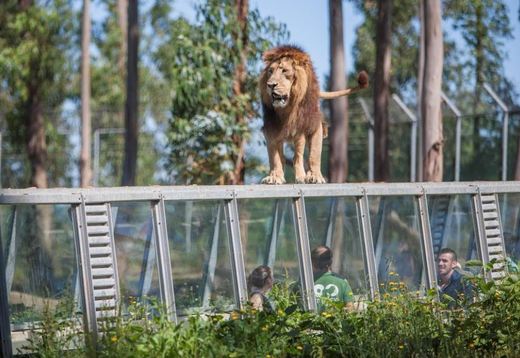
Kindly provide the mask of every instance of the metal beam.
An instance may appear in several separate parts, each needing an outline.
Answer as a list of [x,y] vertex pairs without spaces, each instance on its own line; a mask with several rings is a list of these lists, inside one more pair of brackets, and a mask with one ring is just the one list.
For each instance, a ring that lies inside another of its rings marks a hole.
[[296,235],[297,252],[299,261],[301,292],[304,309],[312,311],[317,311],[317,306],[314,291],[314,281],[313,277],[311,256],[307,223],[306,218],[305,207],[303,193],[300,197],[293,199],[292,212],[293,210],[293,219]]
[[152,217],[155,235],[154,235],[157,260],[161,295],[161,301],[167,311],[168,316],[170,320],[177,322],[175,299],[169,245],[164,200],[162,200],[152,202],[151,205]]
[[240,309],[244,308],[248,300],[247,289],[247,284],[240,232],[240,226],[238,212],[238,207],[235,193],[231,193],[231,199],[225,200],[225,208],[226,220],[229,242],[230,255],[232,267],[233,283],[235,299],[236,304]]
[[366,119],[368,124],[368,180],[372,182],[374,179],[374,168],[375,154],[374,156],[375,151],[374,132],[374,121],[370,113],[368,106],[363,98],[359,97],[358,96],[358,100],[363,110]]
[[417,118],[413,112],[407,107],[397,94],[393,94],[392,97],[396,103],[403,111],[408,117],[410,121],[411,125],[411,131],[410,154],[410,181],[415,183],[416,179],[416,168],[417,162],[416,158],[417,142]]
[[207,267],[205,274],[204,281],[204,285],[202,303],[202,307],[209,308],[209,303],[214,282],[216,268],[218,255],[218,249],[220,233],[220,227],[222,206],[223,204],[219,203],[218,206],[210,246],[210,252]]
[[372,236],[368,199],[366,195],[364,195],[356,198],[356,203],[358,222],[359,229],[362,236],[362,240],[365,263],[365,269],[369,279],[369,285],[370,297],[372,300],[378,297],[379,291],[378,280],[375,260],[374,247]]
[[9,307],[8,300],[8,292],[6,281],[6,274],[4,260],[4,254],[1,235],[0,236],[0,352],[2,357],[12,357],[12,345],[10,327]]
[[416,197],[416,204],[418,208],[421,234],[421,250],[423,257],[423,262],[425,266],[427,281],[427,289],[432,289],[437,287],[437,281],[435,259],[433,248],[431,228],[428,211],[427,199],[425,194]]

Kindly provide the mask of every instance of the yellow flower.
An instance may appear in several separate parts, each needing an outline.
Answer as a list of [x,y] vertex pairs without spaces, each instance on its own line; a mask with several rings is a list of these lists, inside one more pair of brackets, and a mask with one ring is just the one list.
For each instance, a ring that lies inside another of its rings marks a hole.
[[404,345],[399,345],[399,349],[404,349]]
[[297,348],[295,349],[299,350],[303,350],[303,347],[300,345],[299,345],[295,347]]
[[231,319],[233,320],[237,320],[240,316],[236,311],[233,311],[230,316]]
[[389,274],[391,276],[396,276],[397,275],[396,272],[390,271]]
[[267,331],[268,329],[268,327],[266,326],[264,326],[260,329],[263,331]]
[[285,313],[282,309],[278,309],[277,312],[279,316],[284,316],[285,314]]
[[117,336],[112,336],[111,339],[111,341],[115,343],[115,341],[116,343],[118,339]]

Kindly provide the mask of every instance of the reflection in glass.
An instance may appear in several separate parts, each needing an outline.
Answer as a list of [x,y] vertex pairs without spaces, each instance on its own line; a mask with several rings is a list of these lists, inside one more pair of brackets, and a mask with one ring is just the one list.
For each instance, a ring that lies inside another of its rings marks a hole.
[[517,267],[520,263],[520,193],[508,193],[506,194],[500,194],[499,199],[501,219],[503,230],[505,247],[508,257],[513,260],[513,262]]
[[258,265],[268,265],[271,269],[276,283],[282,283],[288,286],[299,281],[299,266],[294,225],[292,215],[292,199],[245,199],[238,202],[241,235],[246,272],[248,276]]
[[75,292],[79,295],[79,287],[77,287],[77,264],[75,254],[73,227],[68,205],[20,205],[16,206],[0,206],[0,218],[4,263],[6,267],[6,278],[10,315],[10,320],[16,330],[23,327],[26,323],[40,320],[45,309],[65,311],[73,315],[73,306]]
[[368,278],[365,271],[365,265],[363,251],[362,240],[358,224],[355,198],[306,198],[305,201],[310,243],[311,250],[320,245],[331,247],[333,254],[332,271],[347,279],[355,295],[364,295],[368,293]]
[[388,288],[387,283],[399,281],[404,283],[409,290],[418,290],[424,288],[424,278],[418,210],[413,196],[406,196],[396,197],[391,196],[387,197],[369,197],[370,214],[377,272],[380,285],[384,290]]
[[123,203],[112,204],[112,216],[115,223],[114,228],[114,233],[117,264],[121,295],[123,302],[128,303],[133,298],[137,298],[141,299],[146,296],[152,296],[159,297],[160,292],[153,236],[154,234],[150,206],[149,202],[127,202]]
[[459,263],[461,264],[463,270],[478,272],[478,267],[469,268],[464,264],[469,260],[478,260],[477,245],[472,210],[471,195],[454,195],[450,196],[436,195],[428,197],[428,206],[434,253],[436,258],[440,249],[446,247],[453,249],[457,254]]
[[185,314],[195,310],[205,310],[211,308],[222,310],[228,310],[234,308],[234,298],[231,265],[229,254],[229,242],[223,205],[220,201],[187,201],[185,202],[166,202],[166,215],[175,294],[176,309],[179,315]]

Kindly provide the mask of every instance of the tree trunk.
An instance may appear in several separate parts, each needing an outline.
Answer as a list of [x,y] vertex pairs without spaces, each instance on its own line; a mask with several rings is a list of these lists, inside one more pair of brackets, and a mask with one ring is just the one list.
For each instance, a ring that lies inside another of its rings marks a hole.
[[47,167],[47,152],[44,121],[42,110],[42,105],[39,91],[38,84],[31,84],[29,87],[28,107],[26,127],[27,131],[27,150],[31,168],[31,174],[30,185],[39,188],[48,188]]
[[117,0],[117,8],[118,24],[121,35],[120,50],[119,49],[118,63],[117,65],[121,76],[124,80],[126,72],[126,66],[127,43],[128,17],[128,0]]
[[[331,115],[331,126],[329,144],[329,180],[333,183],[339,183],[346,182],[348,173],[348,102],[347,97],[341,97],[330,101]],[[330,59],[331,63],[330,86],[331,91],[346,89],[346,78],[344,48],[343,29],[342,0],[329,0],[330,43]]]
[[419,134],[418,139],[417,154],[418,162],[417,179],[419,182],[423,181],[423,139],[422,135],[423,121],[421,117],[423,84],[424,76],[424,60],[425,44],[424,21],[424,2],[428,0],[419,0],[419,24],[420,28],[418,69],[416,102],[418,117],[418,132]]
[[374,96],[375,146],[375,181],[388,181],[390,174],[389,168],[388,147],[389,140],[388,136],[389,128],[389,107],[390,85],[391,51],[391,22],[392,0],[378,0],[378,11],[376,35],[376,66],[374,80]]
[[83,0],[82,28],[82,32],[81,75],[81,120],[82,128],[81,132],[82,138],[82,143],[80,159],[80,169],[81,187],[86,187],[91,185],[92,181],[91,154],[91,123],[90,100],[91,95],[90,84],[90,56],[89,52],[90,40],[90,30],[91,26],[90,19],[90,0]]
[[138,12],[138,0],[130,0],[128,6],[128,47],[126,93],[127,92],[125,108],[125,136],[124,157],[122,183],[123,186],[131,186],[135,185],[136,179],[137,156],[138,142],[138,57],[139,35]]
[[434,181],[438,182],[442,181],[443,175],[443,143],[441,101],[441,91],[443,64],[443,38],[441,22],[441,5],[440,0],[429,0],[425,2],[424,11],[425,45],[424,82],[422,97],[422,105],[421,118],[423,118],[423,177],[424,181]]
[[[235,4],[237,13],[237,18],[240,29],[238,35],[235,40],[237,43],[237,48],[240,48],[240,61],[235,70],[233,86],[233,90],[234,96],[239,96],[243,94],[245,90],[244,85],[245,87],[248,44],[248,26],[247,19],[249,7],[249,0],[235,0]],[[239,149],[235,162],[235,167],[231,181],[232,184],[244,184],[245,176],[245,141],[243,137],[239,136],[235,136],[233,139],[234,143]],[[242,124],[245,119],[243,115],[239,114],[236,117],[236,122]]]

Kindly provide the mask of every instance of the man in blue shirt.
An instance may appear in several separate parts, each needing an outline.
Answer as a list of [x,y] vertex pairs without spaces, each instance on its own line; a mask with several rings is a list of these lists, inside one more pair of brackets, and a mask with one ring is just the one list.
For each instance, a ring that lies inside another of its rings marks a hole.
[[460,266],[457,260],[457,255],[454,250],[447,248],[442,248],[437,258],[439,280],[438,281],[439,290],[441,295],[441,301],[446,302],[449,309],[452,308],[460,307],[461,304],[471,302],[473,295],[470,283],[466,282],[462,274],[455,269]]

